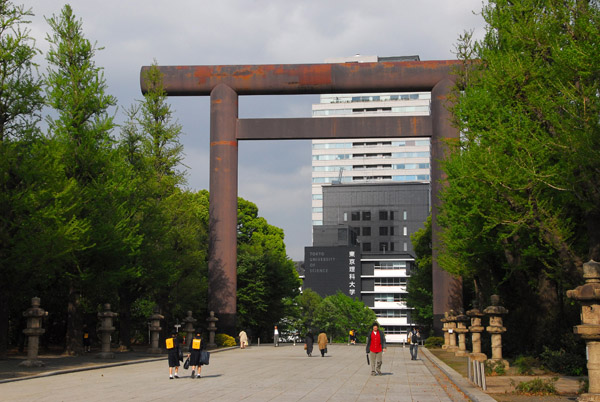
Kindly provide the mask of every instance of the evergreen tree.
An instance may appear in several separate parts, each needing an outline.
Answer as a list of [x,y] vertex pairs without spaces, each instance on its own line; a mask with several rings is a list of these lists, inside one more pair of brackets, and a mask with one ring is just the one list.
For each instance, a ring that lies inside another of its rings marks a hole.
[[47,118],[51,139],[56,143],[58,168],[64,173],[65,200],[71,207],[65,211],[67,222],[78,222],[83,229],[79,234],[80,249],[64,256],[62,267],[68,290],[66,353],[77,353],[81,351],[82,295],[91,279],[99,276],[93,272],[102,270],[101,261],[94,257],[97,251],[93,248],[104,239],[95,237],[107,234],[99,230],[98,219],[103,219],[99,203],[103,201],[101,196],[105,180],[110,180],[105,174],[109,169],[113,143],[110,134],[114,126],[113,119],[108,113],[109,108],[116,104],[116,99],[106,93],[107,87],[101,68],[97,67],[93,59],[98,48],[84,37],[81,20],[77,19],[69,5],[65,5],[58,16],[46,19],[53,33],[46,35],[50,48],[47,54],[48,68],[45,78],[48,104],[57,114]]
[[42,159],[38,146],[42,139],[39,134],[38,125],[43,100],[40,81],[36,74],[36,67],[33,58],[39,53],[28,29],[24,28],[33,13],[22,6],[15,6],[11,1],[0,0],[0,359],[5,357],[9,340],[9,320],[11,316],[20,316],[31,293],[27,294],[34,286],[35,255],[40,256],[35,252],[39,245],[33,246],[30,230],[40,216],[40,205],[35,201],[41,196],[35,184],[35,169],[42,167],[38,164]]
[[[508,344],[519,348],[541,350],[545,343],[560,348],[561,334],[569,334],[578,317],[564,296],[566,290],[581,283],[581,264],[591,258],[600,258],[600,179],[596,154],[600,144],[600,99],[598,95],[600,84],[600,56],[597,50],[600,40],[600,12],[598,2],[582,0],[493,0],[484,6],[482,14],[487,24],[484,40],[474,41],[467,33],[457,48],[467,68],[458,76],[459,86],[453,111],[456,126],[464,133],[452,156],[444,166],[449,185],[441,196],[443,203],[439,217],[444,245],[439,261],[441,266],[449,272],[474,281],[478,294],[474,295],[487,301],[491,293],[499,293],[511,313],[507,318]],[[547,339],[548,332],[555,334],[557,338]],[[518,334],[518,342],[509,338]]]

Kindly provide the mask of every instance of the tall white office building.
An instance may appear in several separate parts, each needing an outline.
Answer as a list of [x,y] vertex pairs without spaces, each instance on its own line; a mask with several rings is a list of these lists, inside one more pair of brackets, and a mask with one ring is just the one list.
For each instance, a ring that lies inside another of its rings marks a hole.
[[[392,139],[388,138],[370,138],[366,139],[332,139],[312,141],[312,226],[323,225],[323,197],[322,186],[334,183],[389,182],[430,182],[430,143],[429,138]],[[344,94],[325,94],[320,96],[320,104],[312,104],[312,117],[317,118],[335,117],[398,116],[425,116],[430,114],[430,104],[431,96],[429,92],[410,93]],[[353,56],[355,57],[325,60],[329,63],[344,62],[366,62],[419,60],[418,56],[378,58],[377,56]]]
[[[430,180],[430,141],[428,137],[418,138],[395,138],[338,139],[312,140],[312,215],[313,233],[331,225],[347,224],[358,237],[362,266],[360,298],[375,312],[381,325],[385,326],[389,342],[405,342],[410,327],[414,325],[410,317],[410,309],[406,305],[406,284],[415,261],[409,237],[427,217],[430,203],[428,191]],[[431,93],[427,92],[402,93],[326,94],[320,96],[320,103],[312,106],[313,118],[341,117],[416,116],[426,116],[430,114]],[[349,186],[335,191],[345,192],[344,200],[339,199],[333,208],[329,205],[324,223],[323,186],[334,184],[360,185],[362,183],[378,183],[382,184],[407,183],[395,190],[377,186]],[[348,58],[325,60],[329,63],[342,62],[417,61],[419,56],[380,58],[376,56],[357,56]],[[379,202],[372,205],[357,205],[381,192]],[[408,194],[419,188],[419,197],[391,195],[396,194]],[[419,199],[417,207],[406,200],[411,198]],[[374,193],[367,197],[357,195],[365,192]],[[388,204],[391,199],[404,204]],[[331,221],[331,216],[336,216],[336,222]],[[338,212],[345,207],[345,214]],[[348,201],[348,197],[358,199]]]

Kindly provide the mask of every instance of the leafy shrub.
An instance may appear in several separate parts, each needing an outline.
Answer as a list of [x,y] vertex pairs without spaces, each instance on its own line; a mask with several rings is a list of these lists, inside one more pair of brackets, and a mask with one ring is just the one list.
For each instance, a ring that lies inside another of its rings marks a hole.
[[545,348],[540,357],[542,368],[549,371],[566,375],[575,376],[586,375],[586,360],[584,356],[568,352],[563,349],[555,351]]
[[506,373],[506,369],[503,362],[502,361],[498,361],[494,363],[489,361],[485,361],[484,365],[485,367],[485,374],[489,376],[498,376],[505,375]]
[[441,348],[444,343],[444,338],[442,337],[436,337],[432,336],[427,338],[424,344],[425,347],[429,349],[430,348]]
[[234,338],[226,334],[216,334],[215,337],[215,342],[218,346],[223,347],[227,347],[236,346],[236,342]]
[[539,366],[539,363],[537,359],[531,356],[525,356],[521,355],[514,360],[514,365],[517,369],[518,373],[522,375],[533,375],[533,368]]
[[555,384],[558,379],[559,378],[555,377],[547,380],[542,380],[541,378],[537,378],[530,381],[520,382],[515,388],[515,392],[519,394],[532,395],[553,395],[558,393],[555,387]]

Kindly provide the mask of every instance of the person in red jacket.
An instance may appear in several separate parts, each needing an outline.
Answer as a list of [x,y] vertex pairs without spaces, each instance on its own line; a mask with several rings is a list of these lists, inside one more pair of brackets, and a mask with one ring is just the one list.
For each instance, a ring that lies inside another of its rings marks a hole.
[[379,326],[376,321],[373,325],[373,330],[367,335],[367,339],[366,352],[369,355],[371,367],[371,376],[381,375],[382,357],[383,353],[386,351],[386,342],[384,333],[377,327]]

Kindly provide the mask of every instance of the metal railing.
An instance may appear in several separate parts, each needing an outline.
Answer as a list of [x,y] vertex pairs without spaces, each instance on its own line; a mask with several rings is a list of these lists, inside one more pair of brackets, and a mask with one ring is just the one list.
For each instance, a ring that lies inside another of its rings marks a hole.
[[485,372],[485,363],[477,360],[472,360],[469,356],[468,363],[468,379],[473,383],[484,390],[487,390]]

